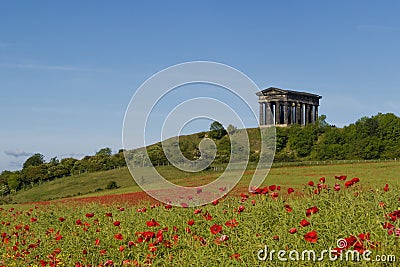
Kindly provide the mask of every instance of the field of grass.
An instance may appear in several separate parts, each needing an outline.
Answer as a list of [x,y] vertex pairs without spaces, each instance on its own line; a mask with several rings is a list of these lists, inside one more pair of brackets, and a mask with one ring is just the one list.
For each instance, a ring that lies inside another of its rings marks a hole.
[[[182,208],[145,202],[133,206],[123,202],[110,205],[94,203],[84,203],[77,205],[71,202],[46,205],[40,204],[8,205],[0,206],[1,221],[0,266],[196,266],[395,266],[400,259],[400,233],[399,164],[394,162],[360,164],[273,168],[265,183],[266,189],[253,195],[243,190],[241,195],[229,196],[214,203],[196,208]],[[250,170],[236,190],[245,189],[251,174]],[[177,176],[176,181],[183,182],[184,178]],[[338,179],[334,175],[348,175]],[[165,173],[172,171],[164,168]],[[119,170],[121,176],[125,170]],[[88,178],[95,175],[82,176]]]
[[[132,178],[127,168],[122,168],[103,172],[90,173],[62,178],[47,182],[29,189],[20,191],[16,194],[11,196],[11,202],[18,203],[40,201],[69,197],[96,196],[101,196],[113,194],[122,194],[141,191]],[[374,162],[346,164],[290,167],[280,167],[272,168],[264,183],[264,184],[279,183],[286,187],[302,188],[308,179],[322,177],[331,178],[337,175],[345,174],[351,177],[363,177],[364,186],[371,188],[375,188],[384,183],[390,183],[399,186],[400,182],[399,176],[400,170],[400,162],[395,162]],[[169,180],[180,185],[206,184],[219,176],[222,173],[218,171],[207,171],[189,174],[178,170],[170,166],[158,167],[158,171]],[[248,185],[252,175],[252,171],[250,169],[244,176],[237,186],[238,190],[243,191]],[[103,189],[111,181],[116,181],[120,188],[111,190],[103,190],[95,192],[96,189]]]

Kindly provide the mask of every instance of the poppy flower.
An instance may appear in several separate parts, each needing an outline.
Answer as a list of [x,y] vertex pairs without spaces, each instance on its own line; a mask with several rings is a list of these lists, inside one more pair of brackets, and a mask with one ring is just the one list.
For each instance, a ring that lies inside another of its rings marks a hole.
[[318,239],[318,236],[316,231],[311,231],[304,235],[304,239],[309,242],[314,243],[316,243]]
[[334,189],[335,191],[339,191],[340,189],[340,185],[336,183],[335,182]]
[[343,181],[347,179],[347,176],[343,175],[339,176],[335,176],[335,180],[336,179]]
[[292,234],[296,233],[297,232],[297,228],[291,228],[290,230],[289,228],[289,233]]
[[326,180],[325,177],[322,177],[319,179],[320,183],[325,183]]
[[278,192],[273,192],[271,195],[272,198],[274,199],[278,198]]
[[254,207],[256,203],[256,202],[253,198],[253,200],[251,202]]
[[237,211],[240,213],[244,211],[245,207],[241,205],[242,206],[239,206]]
[[80,226],[84,224],[82,222],[79,218],[77,221],[76,219],[76,225],[80,225]]
[[215,224],[211,226],[210,229],[211,233],[215,235],[216,234],[220,233],[222,230],[222,226],[217,224]]
[[277,235],[275,235],[271,238],[274,240],[279,241],[279,236]]
[[146,225],[150,227],[154,227],[159,226],[159,223],[153,219],[151,219],[151,220],[146,222]]
[[239,253],[235,253],[231,255],[230,258],[231,259],[240,260],[240,254]]
[[202,193],[202,188],[197,188],[196,193],[197,191],[197,195],[198,194]]
[[100,240],[98,239],[95,240],[95,245],[99,245],[100,244]]
[[90,218],[94,216],[94,213],[87,213],[86,216],[88,218]]
[[379,206],[382,207],[386,206],[385,205],[385,203],[383,202],[379,202]]
[[300,225],[303,227],[307,227],[306,226],[310,225],[310,222],[304,219],[300,221]]
[[100,251],[100,255],[102,255],[106,254],[107,250],[103,249],[101,250]]
[[287,190],[289,195],[294,192],[294,189],[292,188],[288,188],[288,190]]
[[112,213],[105,213],[106,217],[112,217]]
[[60,217],[57,219],[61,222],[65,221],[65,218],[61,217]]
[[276,185],[271,185],[267,188],[271,191],[275,191],[276,189]]
[[288,212],[292,212],[293,210],[293,209],[290,205],[286,204],[285,203],[285,207],[284,205],[286,211]]
[[280,191],[281,190],[281,186],[277,186],[276,190]]
[[114,235],[114,238],[118,240],[123,240],[123,237],[121,233],[117,233],[119,234]]
[[225,223],[226,226],[232,228],[238,226],[238,222],[234,219],[230,220]]
[[346,181],[344,185],[347,187],[345,188],[347,188],[353,185],[354,183],[351,181]]
[[29,219],[31,220],[29,221],[33,222],[37,222],[37,218],[33,217]]
[[218,204],[219,202],[219,200],[217,199],[212,201],[212,205],[214,205],[214,206]]
[[164,206],[166,210],[167,209],[171,209],[172,207],[172,205],[168,204]]
[[358,178],[354,178],[351,180],[354,184],[359,182],[361,180]]
[[125,247],[121,245],[119,248],[119,250],[120,252],[124,251]]
[[387,192],[389,191],[389,186],[387,183],[383,189],[386,193]]
[[192,226],[194,224],[194,220],[189,220],[188,223],[189,226]]
[[309,181],[308,184],[309,186],[313,187],[314,186],[314,182],[313,181]]
[[316,213],[320,210],[315,206],[314,207],[308,208],[306,211],[306,216],[308,217],[312,216],[310,215]]
[[112,223],[115,225],[113,226],[120,226],[120,221],[116,221]]
[[229,238],[230,237],[226,235],[222,235],[219,239],[219,241],[223,242],[228,240]]
[[202,216],[207,220],[212,220],[212,216],[210,215],[208,211]]
[[194,214],[198,214],[202,212],[202,210],[200,209],[195,209],[194,212]]

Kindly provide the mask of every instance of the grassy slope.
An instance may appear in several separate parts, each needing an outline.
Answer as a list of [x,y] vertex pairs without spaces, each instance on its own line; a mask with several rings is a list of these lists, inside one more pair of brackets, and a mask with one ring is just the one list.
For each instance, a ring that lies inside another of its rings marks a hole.
[[[349,178],[358,177],[363,180],[363,185],[372,188],[382,188],[386,183],[399,186],[400,182],[399,176],[400,170],[400,162],[381,162],[379,163],[358,163],[350,164],[289,167],[272,168],[264,183],[265,185],[276,184],[282,185],[283,188],[292,187],[300,189],[310,180],[317,182],[319,178],[323,176],[332,181],[335,175],[347,175]],[[51,181],[24,191],[21,191],[12,196],[12,201],[18,203],[54,199],[71,196],[76,196],[79,192],[81,196],[97,196],[111,194],[119,194],[131,192],[138,192],[140,189],[131,177],[127,167],[109,171],[85,174],[68,177]],[[182,185],[205,184],[218,177],[219,172],[212,171],[189,174],[177,170],[169,166],[159,168],[160,173],[175,183]],[[120,188],[112,190],[103,190],[98,192],[94,192],[95,189],[105,187],[109,181],[116,181]],[[249,171],[240,182],[238,187],[246,188],[253,174]]]

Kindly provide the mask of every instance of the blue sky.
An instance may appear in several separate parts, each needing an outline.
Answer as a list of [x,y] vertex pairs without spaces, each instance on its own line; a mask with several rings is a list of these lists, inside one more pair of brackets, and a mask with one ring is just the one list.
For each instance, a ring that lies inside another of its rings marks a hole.
[[122,121],[129,101],[136,89],[153,74],[172,65],[193,60],[209,60],[227,64],[245,73],[261,88],[273,86],[322,94],[320,114],[326,114],[330,123],[342,126],[353,122],[363,116],[370,116],[382,112],[392,112],[400,116],[400,99],[398,94],[400,87],[400,16],[400,1],[253,1],[249,3],[242,1],[118,1],[0,1],[0,169],[18,169],[31,153],[39,152],[45,155],[47,160],[55,156],[60,157],[90,155],[106,145],[116,151],[122,147]]

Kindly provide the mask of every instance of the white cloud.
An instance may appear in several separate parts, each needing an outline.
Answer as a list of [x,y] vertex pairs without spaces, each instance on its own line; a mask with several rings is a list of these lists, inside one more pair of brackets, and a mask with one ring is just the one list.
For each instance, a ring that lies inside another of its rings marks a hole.
[[31,156],[33,153],[26,152],[18,149],[14,150],[8,150],[4,151],[5,154],[9,156],[12,156],[16,158],[20,157],[24,157]]

